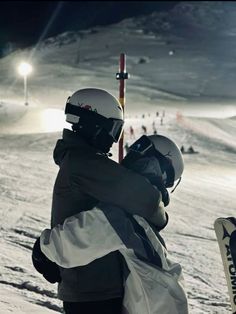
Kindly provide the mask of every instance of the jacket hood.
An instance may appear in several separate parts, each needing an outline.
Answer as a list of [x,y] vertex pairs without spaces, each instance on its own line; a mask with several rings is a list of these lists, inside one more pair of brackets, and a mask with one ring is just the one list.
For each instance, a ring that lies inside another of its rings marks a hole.
[[88,144],[86,142],[83,138],[76,133],[70,130],[64,128],[63,132],[62,139],[59,139],[57,142],[53,152],[53,156],[54,162],[59,166],[61,162],[65,156],[69,149],[77,149],[82,151],[87,150],[94,151],[94,153],[97,153],[97,150]]
[[57,142],[53,152],[53,157],[54,161],[57,165],[61,165],[60,164],[64,157],[66,153],[68,148],[66,143],[65,143],[63,139],[59,139]]

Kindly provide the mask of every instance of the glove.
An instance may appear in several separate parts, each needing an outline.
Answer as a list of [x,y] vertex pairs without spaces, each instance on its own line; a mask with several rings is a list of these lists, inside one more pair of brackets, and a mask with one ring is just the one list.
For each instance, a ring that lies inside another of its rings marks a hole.
[[35,269],[41,274],[42,274],[45,279],[51,283],[61,282],[60,270],[58,265],[55,263],[49,260],[41,250],[40,245],[40,236],[36,241],[33,247],[32,254],[32,262]]

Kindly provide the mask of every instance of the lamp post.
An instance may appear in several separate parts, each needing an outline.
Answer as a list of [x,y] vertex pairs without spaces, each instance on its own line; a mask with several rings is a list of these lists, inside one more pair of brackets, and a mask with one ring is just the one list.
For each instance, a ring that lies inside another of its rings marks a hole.
[[23,62],[19,64],[18,71],[21,76],[23,76],[24,82],[24,96],[25,104],[27,107],[28,103],[28,92],[27,79],[28,75],[32,72],[32,67],[29,63]]

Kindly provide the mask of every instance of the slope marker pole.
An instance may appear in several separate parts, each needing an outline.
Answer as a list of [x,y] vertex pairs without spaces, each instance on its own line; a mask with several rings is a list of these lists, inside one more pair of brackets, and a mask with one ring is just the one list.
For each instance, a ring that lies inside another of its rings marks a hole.
[[[126,71],[126,55],[123,53],[120,54],[119,67],[119,71],[120,72],[116,73],[116,79],[119,80],[119,100],[123,110],[123,114],[125,114],[124,107],[125,109],[125,99],[126,87],[125,80],[128,79],[129,76],[127,72]],[[119,153],[118,159],[119,163],[121,162],[124,156],[124,129],[121,136],[121,137],[119,141]]]

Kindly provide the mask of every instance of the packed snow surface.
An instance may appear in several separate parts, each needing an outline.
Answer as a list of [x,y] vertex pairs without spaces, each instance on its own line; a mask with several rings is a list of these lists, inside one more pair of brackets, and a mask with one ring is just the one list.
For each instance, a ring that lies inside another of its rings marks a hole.
[[[171,201],[168,211],[170,218],[169,224],[162,233],[165,239],[172,258],[181,263],[184,271],[190,307],[190,313],[229,313],[230,309],[229,302],[220,255],[213,228],[213,223],[216,218],[235,215],[235,207],[236,197],[235,193],[236,175],[235,159],[236,145],[235,141],[236,129],[235,119],[195,118],[177,118],[166,110],[162,125],[160,125],[160,117],[156,117],[156,111],[145,111],[146,118],[142,118],[142,111],[126,119],[125,138],[129,144],[135,140],[130,138],[129,126],[133,126],[136,138],[142,135],[141,125],[145,124],[150,135],[153,131],[153,120],[159,134],[168,136],[187,148],[190,144],[200,153],[193,155],[184,155],[185,169],[181,184],[171,196]],[[31,248],[36,238],[40,233],[42,229],[49,227],[51,198],[54,179],[58,170],[52,159],[52,153],[56,140],[61,137],[61,132],[52,133],[20,134],[6,134],[0,136],[1,153],[0,157],[1,179],[1,205],[0,209],[2,220],[1,228],[0,291],[0,313],[12,312],[17,313],[45,313],[55,311],[61,312],[61,303],[57,300],[55,285],[48,284],[33,268],[31,262]],[[113,158],[117,160],[117,149],[113,149]],[[224,137],[219,138],[219,134],[225,134]]]
[[[192,145],[198,154],[184,155],[185,167],[182,181],[173,194],[168,208],[169,224],[162,233],[172,258],[183,265],[190,310],[190,314],[230,314],[230,306],[220,253],[213,228],[214,220],[219,217],[235,216],[236,192],[236,109],[234,101],[235,94],[235,71],[229,71],[236,66],[233,56],[234,42],[233,19],[235,11],[232,3],[228,23],[230,30],[224,29],[214,38],[215,21],[219,21],[222,13],[219,1],[215,9],[209,13],[210,2],[206,2],[205,10],[196,10],[196,3],[179,6],[167,17],[153,15],[149,18],[129,19],[118,24],[85,32],[63,34],[40,43],[37,47],[15,52],[0,60],[1,75],[0,80],[0,191],[1,195],[0,210],[1,219],[0,232],[0,314],[11,313],[49,313],[62,312],[62,303],[57,299],[56,285],[49,284],[34,269],[31,262],[31,251],[33,244],[43,229],[49,227],[52,190],[58,167],[53,163],[52,152],[63,127],[69,127],[64,122],[63,110],[66,99],[75,90],[86,87],[103,87],[118,97],[118,83],[115,79],[120,52],[127,52],[127,70],[132,75],[127,82],[125,141],[129,144],[142,135],[142,125],[147,126],[147,134],[152,134],[155,128],[158,134],[168,136],[186,149]],[[23,83],[13,71],[14,65],[30,55],[34,66],[34,72],[29,80],[29,105],[27,109],[23,104]],[[185,14],[187,23],[204,35],[202,41],[184,33],[185,28],[180,25],[181,14]],[[205,13],[210,17],[207,24],[201,23]],[[117,147],[113,146],[113,158],[117,160]],[[135,138],[130,137],[130,125],[134,128]],[[174,33],[173,28],[174,22],[179,26]],[[217,40],[224,44],[217,46]]]

